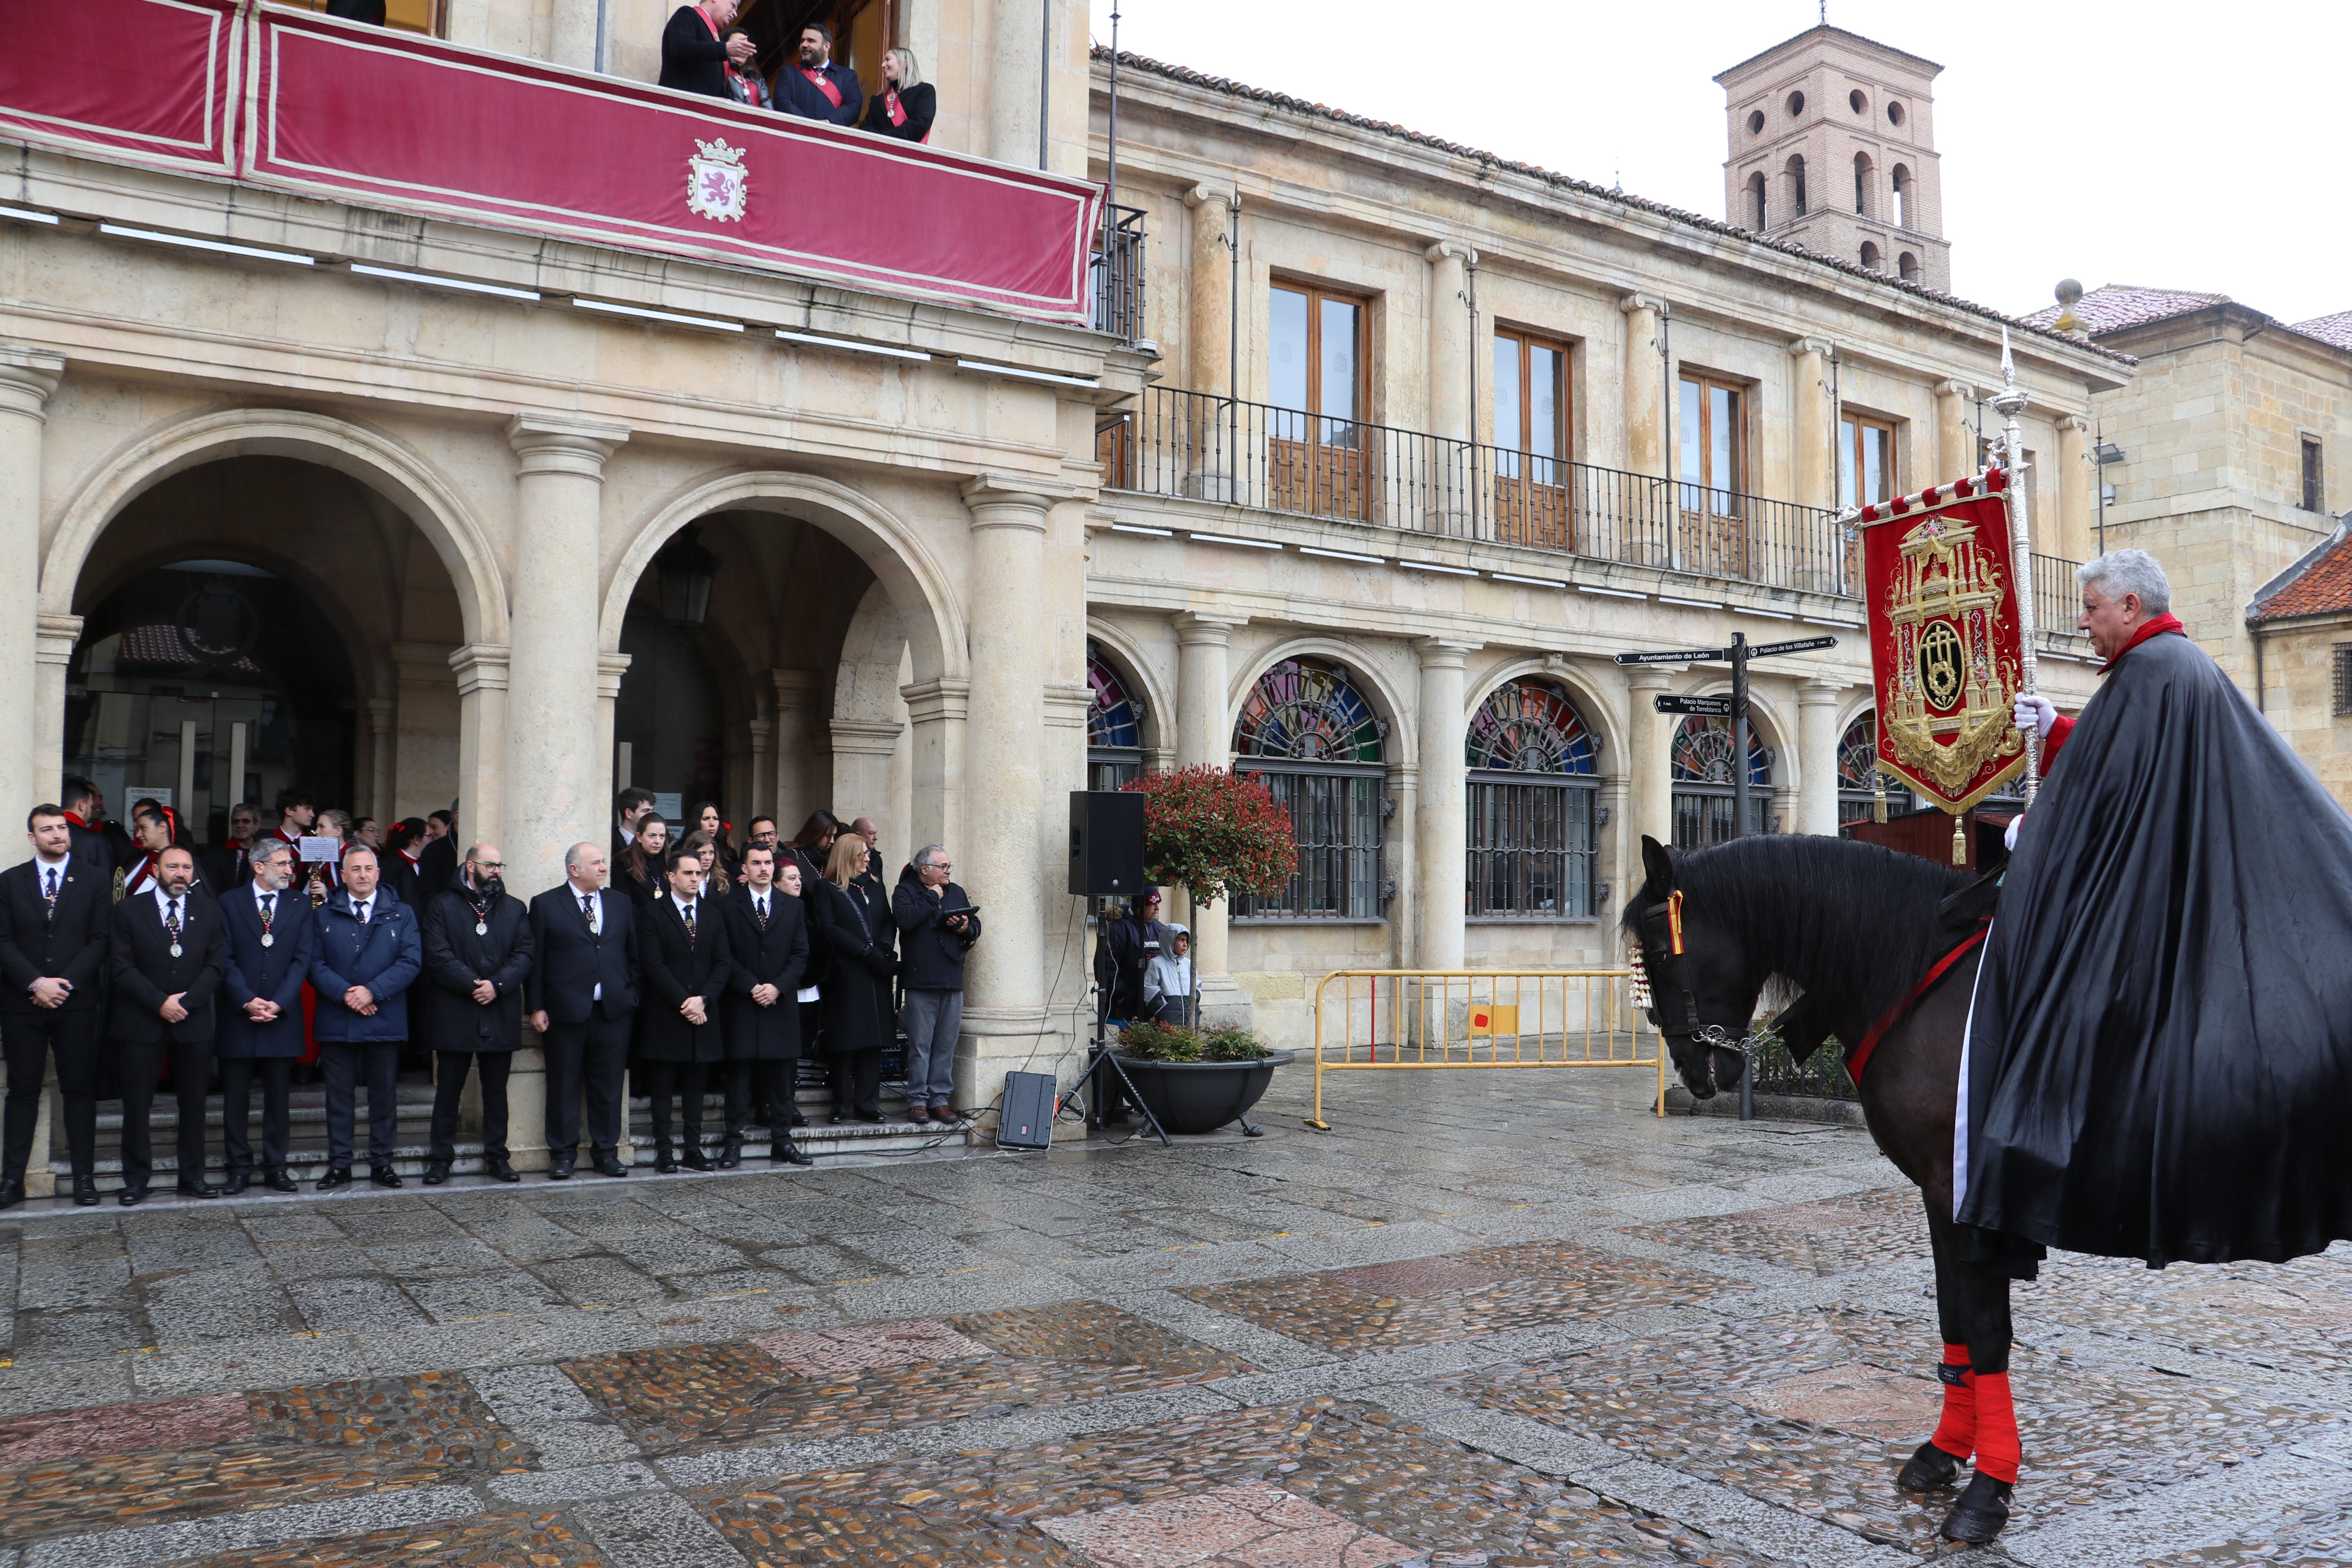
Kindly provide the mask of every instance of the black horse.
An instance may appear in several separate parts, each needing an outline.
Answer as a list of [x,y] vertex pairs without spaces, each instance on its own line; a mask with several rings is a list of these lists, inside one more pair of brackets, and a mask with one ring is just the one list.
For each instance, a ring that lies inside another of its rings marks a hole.
[[1623,931],[1639,948],[1653,993],[1653,1017],[1666,1037],[1681,1081],[1699,1100],[1737,1083],[1744,1062],[1738,1044],[1750,1033],[1759,1001],[1788,1002],[1774,1025],[1800,1060],[1830,1037],[1853,1046],[1884,1026],[1857,1084],[1869,1131],[1880,1149],[1922,1192],[1934,1248],[1943,1342],[1944,1418],[1897,1478],[1904,1489],[1922,1492],[1953,1485],[1971,1457],[1976,1470],[1942,1526],[1954,1541],[1986,1542],[2007,1522],[2019,1447],[2006,1376],[2011,1344],[2009,1280],[2032,1277],[2037,1254],[2009,1253],[1953,1220],[1954,1128],[1960,1055],[1980,947],[1966,952],[1922,992],[1919,985],[1977,923],[1991,885],[1930,861],[1854,841],[1804,836],[1765,836],[1677,855],[1644,837],[1645,886],[1623,911]]

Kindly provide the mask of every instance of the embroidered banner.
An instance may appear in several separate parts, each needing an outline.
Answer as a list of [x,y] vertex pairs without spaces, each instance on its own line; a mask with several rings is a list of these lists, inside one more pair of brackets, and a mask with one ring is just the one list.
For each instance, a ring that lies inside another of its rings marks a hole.
[[1942,810],[1960,814],[2021,770],[2026,757],[2011,712],[2021,680],[2022,650],[2016,606],[2021,587],[2013,567],[2004,472],[1995,468],[1970,479],[1862,510],[1863,566],[1878,721],[1877,761]]

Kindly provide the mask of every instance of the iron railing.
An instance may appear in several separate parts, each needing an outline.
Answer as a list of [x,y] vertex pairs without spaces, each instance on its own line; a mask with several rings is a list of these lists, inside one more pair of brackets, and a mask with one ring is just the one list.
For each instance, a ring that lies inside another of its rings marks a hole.
[[1090,260],[1094,329],[1118,337],[1131,345],[1144,334],[1145,319],[1144,210],[1114,205],[1107,208],[1103,233]]
[[1825,510],[1390,427],[1166,387],[1150,387],[1137,410],[1105,432],[1101,448],[1108,487],[1559,552],[1563,553],[1846,596],[1858,593],[1860,552]]
[[2080,563],[2049,555],[2032,554],[2032,564],[2035,626],[2041,634],[2074,635],[2082,597],[2074,575]]

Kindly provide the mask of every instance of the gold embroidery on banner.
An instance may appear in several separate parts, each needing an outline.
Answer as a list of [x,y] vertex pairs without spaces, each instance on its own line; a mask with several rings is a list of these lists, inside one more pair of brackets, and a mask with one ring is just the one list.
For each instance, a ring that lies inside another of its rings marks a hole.
[[1987,765],[1997,759],[2022,756],[2021,738],[2011,722],[2011,709],[2021,680],[2016,661],[1997,657],[1997,633],[2006,628],[2010,592],[1992,556],[1979,544],[1977,525],[1940,512],[1924,520],[1906,535],[1889,588],[1887,608],[1895,654],[1881,707],[1894,756],[1934,784],[1948,801],[1961,795]]

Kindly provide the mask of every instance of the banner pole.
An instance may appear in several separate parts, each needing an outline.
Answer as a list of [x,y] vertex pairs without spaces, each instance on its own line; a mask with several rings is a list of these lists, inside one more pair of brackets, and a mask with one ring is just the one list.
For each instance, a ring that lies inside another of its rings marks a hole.
[[[2028,400],[2017,386],[2009,329],[2002,327],[2002,391],[1990,401],[2003,418],[2004,468],[2008,475],[2003,495],[2011,527],[2011,589],[2015,595],[2021,638],[2021,696],[2037,692],[2037,633],[2031,530],[2028,501],[2023,483],[2024,453],[2020,416]],[[2038,733],[2028,731],[2022,790],[2029,810],[2037,794],[2041,770],[2042,740]]]

